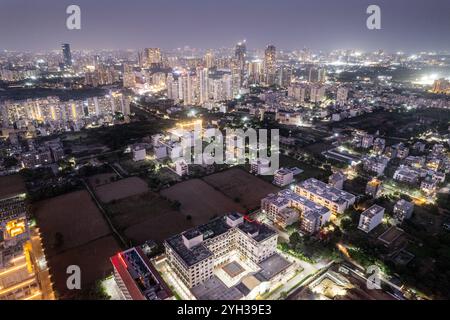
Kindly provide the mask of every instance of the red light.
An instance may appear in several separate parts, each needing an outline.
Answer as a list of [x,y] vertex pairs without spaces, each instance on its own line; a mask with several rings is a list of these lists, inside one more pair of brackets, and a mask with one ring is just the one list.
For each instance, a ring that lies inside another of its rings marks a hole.
[[118,257],[121,262],[126,269],[127,267],[127,265],[121,253],[118,253]]

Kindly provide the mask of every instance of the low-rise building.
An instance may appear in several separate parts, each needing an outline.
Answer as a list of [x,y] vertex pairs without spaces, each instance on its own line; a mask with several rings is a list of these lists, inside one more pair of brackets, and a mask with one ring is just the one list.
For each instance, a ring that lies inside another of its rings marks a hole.
[[164,281],[156,269],[151,263],[140,247],[137,247],[121,252],[110,258],[114,271],[114,279],[119,288],[124,299],[129,300],[169,300],[174,299],[172,291]]
[[201,284],[214,276],[214,268],[227,262],[230,261],[231,255],[237,250],[241,256],[243,256],[254,264],[258,264],[275,254],[277,242],[278,234],[266,225],[247,221],[243,216],[237,213],[233,213],[226,216],[217,218],[203,225],[199,226],[167,239],[164,243],[167,258],[170,265],[177,275],[189,289]]
[[384,156],[373,156],[371,157],[365,157],[362,161],[364,170],[368,172],[375,173],[378,175],[383,175],[384,172],[387,165],[390,159]]
[[400,199],[395,205],[393,209],[394,218],[400,223],[407,219],[411,218],[412,214],[414,210],[414,204],[403,199]]
[[341,214],[352,205],[355,203],[356,198],[354,195],[342,190],[336,188],[314,178],[310,178],[300,183],[295,186],[295,192],[300,195],[312,201],[317,204],[325,207],[329,209],[332,213],[337,214]]
[[344,183],[346,179],[346,177],[344,173],[340,171],[338,171],[334,173],[329,177],[329,185],[341,190],[343,189]]
[[401,165],[395,172],[393,178],[393,179],[401,182],[405,182],[410,184],[414,184],[417,183],[420,175],[416,170],[407,166]]
[[145,160],[147,154],[146,153],[146,146],[143,144],[136,144],[132,146],[132,149],[133,161],[137,162]]
[[360,216],[360,220],[359,222],[358,229],[359,229],[367,233],[371,231],[381,223],[384,216],[385,208],[382,207],[377,205],[373,205],[368,209],[363,212]]
[[[284,189],[276,194],[270,194],[265,198],[261,200],[261,208],[266,215],[268,219],[280,224],[282,226],[291,224],[288,222],[295,222],[295,219],[300,219],[300,226],[305,232],[312,233],[316,232],[321,227],[330,220],[331,214],[330,210],[325,207],[314,202],[288,189]],[[314,218],[314,223],[302,222],[305,217],[310,221]],[[291,210],[293,209],[298,212],[298,216]],[[312,216],[309,212],[315,212]]]
[[375,199],[379,197],[382,193],[382,182],[379,180],[375,178],[374,178],[367,183],[366,188],[366,192],[365,190],[366,195],[367,195]]
[[293,172],[290,170],[286,168],[280,168],[279,170],[275,171],[273,183],[278,186],[283,187],[293,182],[294,176]]

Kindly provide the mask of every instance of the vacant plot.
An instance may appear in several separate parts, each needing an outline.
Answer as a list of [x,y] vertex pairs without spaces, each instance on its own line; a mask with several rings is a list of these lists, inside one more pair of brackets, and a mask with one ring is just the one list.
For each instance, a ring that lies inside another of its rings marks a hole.
[[[88,192],[83,190],[67,194],[39,202],[34,205],[35,214],[40,231],[44,235],[43,239],[47,255],[51,256],[58,253],[89,242],[100,237],[110,234],[110,230],[102,215],[92,200]],[[60,239],[57,239],[56,233],[61,234]]]
[[23,178],[19,175],[12,175],[8,176],[4,176],[0,177],[0,199],[2,199],[18,195],[18,194],[25,193],[26,191],[25,183]]
[[141,244],[148,240],[153,240],[160,243],[167,238],[175,234],[185,230],[193,226],[192,223],[194,219],[188,220],[186,215],[173,208],[170,202],[162,198],[158,194],[151,192],[141,194],[117,201],[108,205],[107,210],[111,218],[114,225],[130,240],[135,244]]
[[103,279],[114,271],[108,258],[121,251],[121,249],[112,235],[108,235],[67,251],[65,251],[48,259],[48,263],[55,289],[60,299],[70,299],[74,292],[67,289],[66,281],[68,276],[67,269],[70,265],[76,265],[80,267],[81,273],[81,288],[86,289],[93,285],[98,279]]
[[88,180],[89,184],[93,187],[96,188],[102,185],[108,184],[113,182],[116,178],[117,180],[117,174],[113,173],[102,173],[89,177]]
[[247,210],[252,210],[260,206],[261,199],[271,193],[279,191],[280,189],[272,184],[252,175],[249,173],[241,169],[234,168],[229,170],[208,176],[202,179],[208,184],[225,195],[233,201],[237,202],[242,205],[243,208]]
[[204,181],[199,179],[193,179],[175,185],[165,190],[161,191],[161,195],[173,201],[179,201],[181,204],[180,211],[186,215],[190,215],[195,225],[205,223],[215,216],[219,216],[233,211],[244,212],[244,208],[238,203],[231,198],[226,196],[218,190],[215,189]]
[[82,275],[82,286],[86,287],[112,271],[109,262],[109,257],[121,249],[115,239],[111,236],[111,232],[102,215],[92,200],[88,192],[83,190],[71,193],[36,203],[33,209],[42,238],[52,278],[59,295],[63,298],[68,293],[66,283],[67,276],[66,269],[68,265],[77,265],[81,267]]
[[123,199],[132,196],[144,193],[148,191],[148,187],[147,183],[143,180],[139,178],[134,177],[124,179],[95,188],[95,192],[101,202],[106,203],[110,203],[111,201]]

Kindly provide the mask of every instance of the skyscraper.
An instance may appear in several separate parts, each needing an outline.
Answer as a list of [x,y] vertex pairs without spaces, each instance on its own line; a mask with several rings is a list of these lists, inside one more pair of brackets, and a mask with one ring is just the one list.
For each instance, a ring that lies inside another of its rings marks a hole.
[[209,87],[208,80],[208,69],[206,68],[200,68],[197,70],[197,74],[199,78],[199,92],[200,104],[202,104],[208,101],[209,99],[209,94],[208,85]]
[[212,51],[210,50],[208,50],[205,56],[205,64],[206,68],[210,69],[211,68],[215,66],[214,60],[214,56]]
[[244,80],[246,61],[246,42],[245,40],[242,42],[237,43],[236,47],[235,48],[235,62],[234,62],[236,70],[233,73],[235,74],[235,78],[238,79],[239,83],[239,87],[241,86]]
[[72,57],[70,48],[70,44],[69,44],[65,43],[67,44],[62,44],[63,62],[65,68],[68,68],[72,66]]
[[275,84],[276,78],[276,47],[273,45],[268,45],[265,51],[264,70],[265,81],[266,85],[271,85]]
[[161,50],[158,48],[145,48],[144,51],[144,63],[145,67],[150,67],[156,64],[160,64],[162,61]]

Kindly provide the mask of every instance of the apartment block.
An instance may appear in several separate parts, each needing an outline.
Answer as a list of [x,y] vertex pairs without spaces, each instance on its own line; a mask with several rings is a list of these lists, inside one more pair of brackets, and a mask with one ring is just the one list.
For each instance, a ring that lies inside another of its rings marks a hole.
[[311,178],[296,185],[295,190],[296,193],[308,199],[317,204],[329,209],[333,214],[341,214],[352,205],[355,203],[356,197],[348,192],[338,189],[314,178]]
[[359,229],[367,233],[371,231],[381,223],[384,216],[385,209],[382,207],[377,205],[373,205],[368,209],[363,212],[360,216],[360,220],[359,222],[358,229]]

